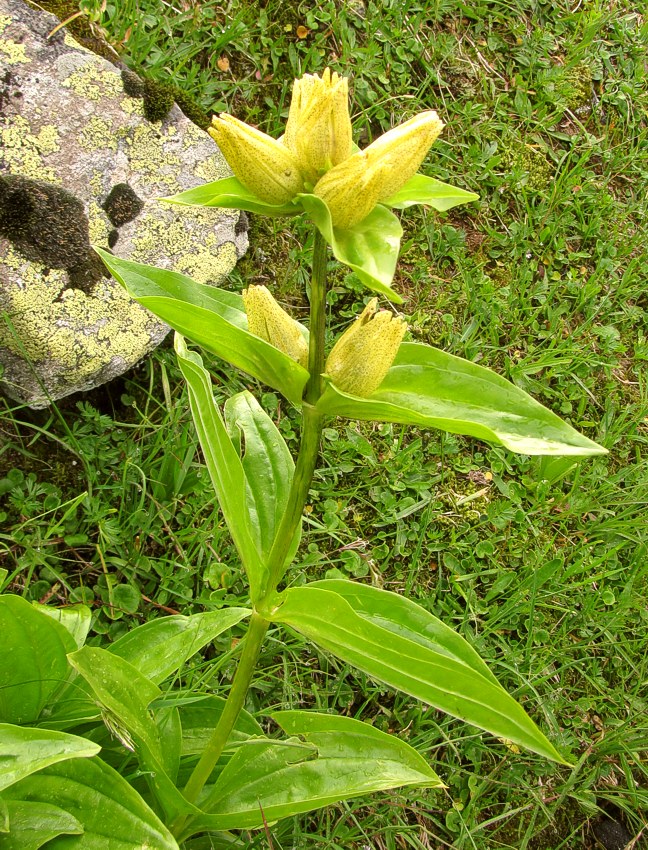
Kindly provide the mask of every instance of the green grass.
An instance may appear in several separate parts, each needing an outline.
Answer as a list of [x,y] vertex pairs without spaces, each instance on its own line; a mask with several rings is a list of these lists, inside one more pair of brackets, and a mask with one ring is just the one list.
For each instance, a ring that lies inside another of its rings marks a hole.
[[[405,297],[412,337],[496,369],[611,450],[609,456],[585,460],[525,458],[464,438],[391,426],[332,422],[327,429],[300,555],[304,579],[338,573],[407,593],[471,639],[502,681],[577,765],[571,771],[528,756],[376,684],[296,638],[286,647],[268,639],[249,708],[300,707],[339,710],[401,734],[426,754],[449,786],[445,793],[411,792],[356,801],[269,828],[274,848],[426,848],[554,850],[592,846],[601,812],[623,821],[631,837],[644,836],[648,820],[647,626],[648,503],[648,302],[645,283],[648,156],[647,25],[631,2],[536,3],[513,0],[465,5],[452,0],[295,4],[270,0],[264,4],[111,0],[95,19],[134,69],[183,87],[209,112],[227,110],[277,136],[286,117],[292,77],[328,66],[352,75],[354,120],[362,143],[423,108],[436,108],[448,126],[423,167],[425,172],[480,193],[480,202],[450,213],[408,212],[396,286]],[[170,350],[163,346],[146,364],[105,388],[37,414],[4,402],[0,427],[0,565],[8,568],[14,591],[56,604],[83,600],[94,606],[94,641],[114,639],[133,623],[169,610],[194,611],[244,599],[235,558],[200,461],[182,384]],[[264,282],[302,316],[304,231],[257,219],[252,222],[251,249],[232,277],[233,288]],[[230,636],[218,641],[211,661],[199,660],[184,678],[196,688],[218,689],[232,672]],[[362,307],[364,292],[353,277],[337,271],[331,301],[341,326]],[[293,448],[299,421],[285,402],[266,392],[263,401]],[[216,396],[222,399],[247,383],[214,362]],[[249,847],[271,847],[264,832],[249,837]]]

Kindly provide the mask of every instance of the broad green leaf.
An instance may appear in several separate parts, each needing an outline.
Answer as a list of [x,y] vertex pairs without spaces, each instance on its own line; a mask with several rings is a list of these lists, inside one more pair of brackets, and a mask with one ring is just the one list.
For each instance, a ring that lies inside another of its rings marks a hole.
[[184,850],[237,850],[247,850],[250,846],[248,840],[243,840],[228,832],[210,832],[195,838],[191,839],[183,844]]
[[146,679],[158,685],[175,672],[192,656],[222,633],[250,615],[251,611],[243,608],[228,608],[213,612],[205,612],[189,616],[176,615],[157,618],[135,628],[120,638],[108,647],[108,651],[124,659],[136,668]]
[[260,200],[235,177],[229,177],[195,187],[172,196],[160,199],[169,203],[183,205],[237,209],[269,216],[288,216],[303,212],[298,204],[276,205],[268,204]]
[[356,720],[340,716],[297,711],[285,711],[271,715],[291,738],[285,741],[250,741],[239,748],[211,788],[201,806],[210,814],[192,819],[190,826],[195,833],[199,826],[214,829],[251,828],[263,826],[262,813],[269,822],[344,800],[381,790],[412,785],[419,786],[443,787],[443,783],[420,755],[403,741]]
[[382,203],[386,206],[399,209],[404,209],[417,204],[422,204],[430,206],[439,211],[445,211],[462,204],[478,200],[479,196],[473,193],[418,173],[411,178],[397,193]]
[[95,756],[91,759],[76,759],[56,764],[30,776],[6,790],[4,794],[7,800],[22,800],[53,805],[69,813],[82,825],[84,832],[79,836],[59,836],[52,846],[59,850],[130,850],[148,848],[152,850],[180,850],[174,838],[137,792],[115,771]]
[[76,644],[77,648],[81,648],[84,644],[90,628],[92,616],[90,609],[84,605],[76,605],[63,608],[58,608],[47,605],[42,605],[38,603],[32,603],[37,610],[51,617],[65,627],[72,636]]
[[132,297],[184,336],[268,385],[278,390],[292,402],[299,405],[308,377],[307,370],[272,345],[249,332],[242,296],[213,287],[200,284],[181,274],[117,258],[105,251],[95,248],[110,272],[125,288]]
[[562,757],[514,699],[488,675],[434,647],[434,642],[423,642],[384,626],[353,610],[349,602],[336,592],[311,586],[288,589],[283,596],[284,601],[274,611],[264,612],[267,617],[290,626],[320,646],[374,678],[503,739],[512,741],[553,760],[565,763]]
[[101,749],[98,745],[84,738],[60,732],[0,723],[0,790],[4,789],[34,772],[57,762],[74,758],[86,758],[96,755]]
[[[262,559],[266,561],[274,542],[276,533],[286,508],[293,478],[294,462],[286,444],[278,429],[250,392],[241,392],[228,399],[224,407],[226,425],[233,438],[243,436],[243,448],[242,463],[247,482],[247,501],[255,542]],[[295,534],[288,557],[291,562],[299,545],[301,530],[301,523]]]
[[43,709],[52,701],[64,686],[71,673],[65,656],[76,648],[74,639],[64,626],[42,613],[21,597],[10,595],[0,596],[0,633],[4,647],[11,647],[11,652],[3,652],[0,661],[0,722],[27,724],[37,721]]
[[252,521],[247,502],[247,481],[241,460],[227,430],[213,396],[210,377],[202,363],[202,358],[197,354],[188,350],[181,336],[176,335],[175,345],[181,370],[187,382],[192,414],[205,460],[222,512],[235,544],[249,580],[251,597],[254,602],[263,588],[266,576],[266,569],[256,545]]
[[341,392],[330,381],[316,406],[322,413],[372,421],[396,422],[436,428],[500,444],[515,452],[531,455],[588,455],[603,454],[607,451],[578,432],[522,390],[490,370],[427,345],[403,342],[392,366],[378,389],[367,398],[360,398]]
[[167,772],[159,732],[153,715],[148,708],[151,702],[161,696],[160,689],[139,673],[137,669],[123,659],[102,649],[87,646],[69,656],[70,664],[87,680],[104,709],[105,722],[128,748],[134,749],[142,768],[148,772],[147,778],[154,793],[171,819],[194,808],[187,803]]
[[7,803],[10,822],[10,832],[6,835],[0,835],[0,850],[37,850],[55,837],[64,834],[83,834],[83,828],[79,821],[68,812],[55,805],[45,803],[11,800]]
[[153,714],[158,736],[160,747],[161,761],[165,772],[176,786],[182,750],[182,730],[180,716],[178,708],[173,706],[166,706],[157,710]]
[[[0,795],[0,833],[5,833],[9,831],[9,815],[8,811],[7,804]],[[0,834],[0,839],[2,837]]]
[[399,251],[402,229],[396,216],[384,206],[377,205],[363,221],[348,230],[333,228],[330,213],[326,204],[316,195],[303,194],[299,196],[305,209],[332,249],[334,255],[339,261],[353,270],[362,282],[372,290],[384,294],[391,302],[402,303],[402,299],[391,287]]
[[374,587],[347,580],[324,580],[311,583],[307,586],[332,591],[346,600],[356,613],[385,629],[396,634],[418,643],[434,652],[445,655],[498,685],[497,679],[479,655],[463,637],[416,603],[401,595]]
[[[182,729],[182,755],[192,755],[201,754],[210,738],[220,718],[226,700],[216,696],[207,696],[197,702],[179,707]],[[238,716],[227,743],[237,745],[251,737],[258,737],[264,734],[261,727],[248,712],[242,710]]]

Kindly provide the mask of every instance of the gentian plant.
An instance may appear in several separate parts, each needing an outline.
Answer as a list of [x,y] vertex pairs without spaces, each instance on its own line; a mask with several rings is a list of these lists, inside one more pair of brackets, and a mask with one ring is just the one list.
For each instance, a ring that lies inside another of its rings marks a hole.
[[[328,250],[376,294],[395,304],[403,299],[391,288],[402,231],[394,210],[421,203],[442,211],[478,196],[417,172],[443,125],[435,111],[425,111],[380,137],[363,151],[354,146],[348,104],[348,79],[326,71],[296,81],[285,134],[278,141],[226,114],[215,119],[211,130],[235,175],[166,199],[177,204],[234,208],[272,216],[305,216],[314,226],[309,326],[305,327],[285,312],[265,287],[251,286],[240,295],[196,282],[180,274],[129,262],[99,251],[108,268],[134,298],[176,329],[175,344],[205,462],[249,585],[250,605],[183,617],[162,617],[134,630],[106,649],[83,646],[66,654],[73,673],[61,691],[42,698],[34,706],[41,736],[101,717],[131,755],[129,798],[95,745],[85,747],[63,732],[68,752],[10,787],[13,800],[47,803],[47,793],[37,780],[44,774],[64,783],[87,761],[80,780],[100,794],[124,795],[142,847],[228,847],[237,840],[230,830],[261,827],[282,818],[369,792],[405,786],[444,786],[425,759],[402,740],[349,717],[295,710],[270,713],[283,737],[268,737],[243,707],[267,630],[291,629],[373,678],[502,739],[559,762],[569,763],[500,684],[471,645],[426,609],[400,595],[352,581],[332,579],[296,583],[295,561],[302,535],[302,517],[317,461],[322,427],[331,417],[408,424],[476,437],[524,454],[594,455],[605,451],[515,386],[489,370],[424,344],[405,341],[406,322],[372,296],[362,312],[326,352]],[[245,620],[248,626],[227,700],[210,696],[196,706],[158,687],[188,656],[226,629]],[[273,388],[301,410],[300,450],[294,461],[277,427],[249,391],[233,395],[220,410],[213,396],[210,376],[189,340]],[[85,832],[78,847],[102,847],[94,821],[78,807],[75,814]],[[6,622],[43,615],[26,612],[21,600],[5,598]],[[54,624],[62,632],[75,632],[64,618]],[[198,834],[208,835],[210,844],[196,843]]]

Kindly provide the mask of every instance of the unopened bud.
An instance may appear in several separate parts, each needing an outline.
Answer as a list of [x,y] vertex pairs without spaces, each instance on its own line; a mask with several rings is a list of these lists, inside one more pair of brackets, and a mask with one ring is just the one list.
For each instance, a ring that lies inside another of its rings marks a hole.
[[300,169],[305,179],[313,185],[327,170],[348,158],[352,152],[352,130],[348,104],[348,79],[332,72],[327,67],[321,78],[317,75],[307,75],[295,81],[285,134],[282,141],[297,157]]
[[406,322],[387,311],[376,312],[377,298],[369,302],[360,316],[340,337],[333,348],[326,362],[325,373],[337,388],[347,393],[360,397],[368,397],[380,386],[395,358],[407,327]]
[[419,114],[382,135],[364,151],[370,167],[386,166],[386,176],[382,184],[379,200],[386,200],[401,189],[409,179],[415,175],[433,143],[439,136],[444,126],[435,111],[430,110]]
[[315,186],[314,193],[325,202],[331,214],[333,226],[345,230],[351,228],[368,216],[380,199],[382,186],[386,176],[385,166],[370,168],[364,152],[357,152],[343,162],[326,173]]
[[377,203],[387,200],[404,186],[417,171],[433,142],[438,136],[444,126],[434,111],[427,111],[387,132],[363,151],[357,152],[330,170],[319,180],[314,189],[314,194],[324,200],[330,210],[334,228],[348,229],[359,223],[370,213]]
[[214,118],[208,133],[214,138],[235,175],[246,188],[252,192],[261,200],[269,204],[278,205],[289,203],[303,188],[303,179],[300,172],[296,156],[280,142],[230,115],[224,114]]
[[308,366],[308,344],[305,339],[299,325],[277,302],[266,287],[254,285],[247,288],[242,294],[248,321],[248,330],[253,334],[268,342],[305,368]]

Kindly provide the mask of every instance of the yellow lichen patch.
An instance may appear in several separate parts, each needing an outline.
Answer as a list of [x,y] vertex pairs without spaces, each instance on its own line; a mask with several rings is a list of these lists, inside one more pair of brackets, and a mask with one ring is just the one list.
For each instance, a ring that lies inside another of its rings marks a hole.
[[118,148],[118,135],[113,131],[112,123],[98,116],[92,115],[79,134],[78,140],[80,147],[87,151],[92,151],[100,149],[106,149],[116,152]]
[[78,95],[86,99],[97,102],[106,97],[116,97],[122,94],[123,89],[120,76],[115,72],[99,67],[96,61],[91,60],[78,68],[60,83],[63,87],[70,88]]
[[42,276],[42,268],[33,263],[34,274],[28,274],[29,280],[23,289],[15,289],[8,293],[10,303],[6,311],[18,341],[8,324],[0,327],[0,342],[19,355],[27,356],[35,363],[53,359],[59,366],[59,370],[69,377],[71,383],[79,383],[95,374],[114,358],[120,358],[130,365],[150,349],[151,333],[157,322],[133,301],[119,286],[100,283],[91,297],[78,290],[66,289],[57,301],[65,277],[65,272],[53,271],[46,277]]
[[202,244],[196,244],[192,237],[192,231],[205,232],[209,227],[214,228],[218,222],[218,218],[224,214],[215,210],[185,208],[181,214],[169,221],[154,211],[141,216],[139,220],[138,236],[133,240],[133,249],[130,254],[130,259],[138,262],[155,263],[160,256],[168,256],[174,259],[175,269],[192,277],[199,282],[215,283],[221,281],[233,268],[237,259],[234,243],[229,242],[219,246],[216,232],[212,232],[202,239]]
[[65,45],[72,48],[79,50],[87,54],[93,55],[92,51],[87,48],[79,42],[75,40],[68,30],[65,30],[64,41]]
[[53,169],[43,163],[42,156],[60,150],[58,130],[52,125],[43,126],[37,133],[33,132],[27,119],[21,116],[16,116],[8,126],[0,126],[0,162],[4,162],[12,173],[35,179],[40,179],[59,184],[60,180],[56,175]]
[[208,157],[199,163],[194,170],[195,176],[207,182],[212,182],[230,176],[231,172],[228,167],[223,158],[219,153]]
[[143,174],[161,190],[168,191],[175,191],[179,187],[176,175],[181,163],[179,157],[166,151],[164,147],[165,136],[161,136],[159,131],[151,126],[141,124],[135,128],[132,138],[127,137],[126,141],[129,146],[128,156],[131,162],[131,169],[138,173]]
[[89,241],[92,245],[96,245],[104,248],[108,248],[108,235],[112,229],[111,225],[104,211],[96,201],[91,201],[88,206]]
[[120,105],[123,111],[127,114],[132,115],[143,116],[144,112],[143,105],[143,100],[140,98],[126,96],[121,100]]
[[2,63],[8,65],[12,65],[28,63],[31,61],[26,54],[25,46],[8,39],[0,39],[0,54],[2,54]]
[[205,245],[194,252],[189,252],[180,257],[176,265],[175,270],[187,275],[200,283],[217,284],[221,283],[224,277],[232,270],[237,260],[236,246],[231,241],[218,246],[214,234],[210,234]]
[[0,36],[12,22],[12,18],[9,16],[0,14]]
[[206,133],[196,125],[190,122],[185,126],[185,131],[183,141],[183,146],[186,150],[195,144],[205,142]]

